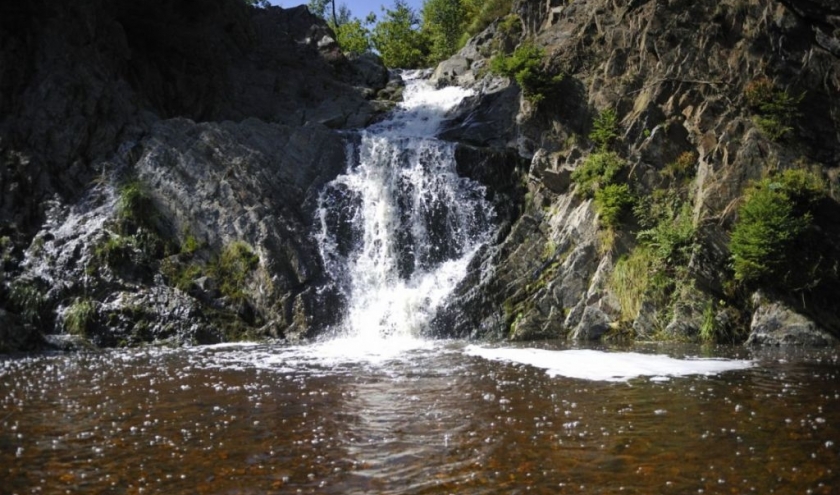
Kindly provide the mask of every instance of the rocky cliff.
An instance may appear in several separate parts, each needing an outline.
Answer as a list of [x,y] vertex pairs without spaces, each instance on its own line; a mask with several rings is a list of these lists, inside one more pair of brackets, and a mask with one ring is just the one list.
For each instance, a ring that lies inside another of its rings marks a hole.
[[134,344],[147,341],[212,342],[249,334],[296,338],[325,327],[335,315],[323,309],[331,296],[309,230],[317,187],[341,172],[345,159],[340,129],[363,126],[390,104],[378,99],[390,76],[374,55],[350,60],[342,55],[326,25],[302,7],[254,9],[237,0],[132,1],[92,0],[73,2],[40,0],[0,5],[0,303],[0,350],[32,348],[55,333],[77,334],[98,345]]
[[[678,339],[775,344],[784,343],[827,344],[836,342],[840,327],[838,316],[838,167],[840,163],[840,8],[833,0],[606,0],[542,1],[520,0],[512,16],[488,29],[435,71],[438,84],[472,84],[482,95],[467,104],[444,135],[473,152],[516,152],[528,165],[510,159],[478,179],[499,182],[520,193],[521,204],[496,244],[483,253],[436,326],[437,334],[511,339],[566,338],[588,340],[617,338]],[[811,179],[820,192],[819,203],[805,215],[812,237],[801,237],[796,257],[811,260],[806,263],[789,259],[761,281],[750,280],[733,269],[732,234],[746,200],[756,188],[779,189],[794,175]],[[540,70],[560,81],[539,96],[524,94],[528,88],[488,70],[492,58],[529,44],[543,54]]]

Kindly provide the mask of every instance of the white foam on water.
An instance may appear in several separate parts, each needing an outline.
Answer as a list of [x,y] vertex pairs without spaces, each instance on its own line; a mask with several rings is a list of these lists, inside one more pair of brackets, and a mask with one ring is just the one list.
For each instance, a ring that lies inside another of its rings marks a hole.
[[667,356],[626,352],[608,352],[592,350],[552,350],[525,348],[497,348],[469,345],[463,350],[467,355],[480,357],[488,360],[524,364],[544,369],[550,377],[559,376],[588,380],[618,382],[644,376],[653,377],[653,381],[663,381],[670,377],[677,377],[691,375],[713,375],[728,371],[747,369],[754,365],[753,361],[718,359],[678,359]]

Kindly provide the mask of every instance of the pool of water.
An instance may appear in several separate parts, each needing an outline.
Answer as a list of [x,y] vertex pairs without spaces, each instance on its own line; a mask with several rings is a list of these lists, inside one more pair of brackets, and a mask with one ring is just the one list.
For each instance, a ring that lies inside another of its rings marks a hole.
[[705,493],[709,494],[832,493],[840,492],[840,357],[837,350],[813,351],[644,346],[578,355],[575,369],[612,367],[619,356],[663,355],[679,360],[696,357],[737,359],[733,370],[690,370],[685,377],[667,367],[623,376],[571,377],[553,363],[571,359],[560,344],[542,343],[536,361],[460,341],[414,342],[388,350],[369,343],[364,357],[353,357],[348,343],[294,347],[254,345],[129,350],[0,358],[0,493],[57,493],[263,494],[267,493],[386,494],[491,493],[598,494]]

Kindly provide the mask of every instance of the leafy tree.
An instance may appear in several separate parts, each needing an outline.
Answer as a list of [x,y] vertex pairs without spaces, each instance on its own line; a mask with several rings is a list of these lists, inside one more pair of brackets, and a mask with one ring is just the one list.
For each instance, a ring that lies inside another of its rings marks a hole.
[[419,20],[413,9],[409,6],[405,0],[395,0],[392,9],[387,9],[383,7],[384,17],[374,28],[371,38],[374,47],[381,55],[386,67],[417,68],[422,66],[426,62],[427,48],[427,43],[422,33],[418,30]]
[[467,19],[466,12],[461,0],[426,0],[422,10],[423,24],[422,28],[430,42],[430,62],[438,62],[447,58],[456,52],[461,45],[460,41],[462,36],[464,24]]
[[315,15],[326,19],[327,6],[328,6],[331,0],[309,0],[307,6],[310,12]]
[[264,8],[270,6],[270,4],[268,0],[243,0],[246,4],[251,6]]
[[370,51],[371,46],[370,39],[370,33],[360,20],[354,19],[333,27],[336,35],[338,44],[344,52],[359,54]]

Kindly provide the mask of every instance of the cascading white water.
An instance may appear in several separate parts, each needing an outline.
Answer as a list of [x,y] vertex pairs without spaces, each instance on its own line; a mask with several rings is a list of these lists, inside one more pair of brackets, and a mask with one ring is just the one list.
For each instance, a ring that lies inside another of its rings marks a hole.
[[340,334],[370,345],[375,341],[396,341],[417,336],[428,323],[435,311],[464,275],[471,255],[489,237],[493,216],[492,206],[484,199],[484,188],[471,180],[459,177],[455,171],[454,145],[434,138],[446,114],[471,92],[454,86],[436,90],[416,73],[405,74],[404,100],[389,119],[362,131],[358,143],[349,144],[347,172],[331,182],[321,195],[318,213],[320,223],[319,244],[326,268],[341,286],[348,300],[348,308]]

